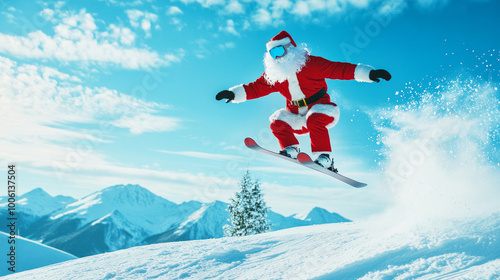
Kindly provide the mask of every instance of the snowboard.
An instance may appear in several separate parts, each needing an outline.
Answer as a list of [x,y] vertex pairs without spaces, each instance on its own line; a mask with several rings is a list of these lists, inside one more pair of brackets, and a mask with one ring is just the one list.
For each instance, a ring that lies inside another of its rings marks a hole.
[[348,184],[353,187],[358,188],[362,188],[368,185],[357,181],[325,168],[324,168],[312,160],[308,154],[304,153],[299,153],[297,160],[266,149],[257,144],[256,141],[251,138],[246,138],[244,142],[247,147],[253,150],[287,160],[288,161],[293,162],[312,169],[334,178]]

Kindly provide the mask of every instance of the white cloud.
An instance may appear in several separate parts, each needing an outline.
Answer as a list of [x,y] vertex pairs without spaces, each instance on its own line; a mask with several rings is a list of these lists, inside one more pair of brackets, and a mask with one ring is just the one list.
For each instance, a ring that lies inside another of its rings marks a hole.
[[245,20],[243,24],[243,30],[247,30],[251,28],[251,23],[247,20]]
[[183,11],[179,8],[175,6],[170,6],[172,7],[169,7],[166,13],[167,15],[171,16],[175,16],[183,14]]
[[141,134],[147,132],[159,132],[177,130],[180,126],[180,119],[168,117],[158,116],[153,115],[145,113],[129,116],[124,116],[117,120],[111,122],[111,124],[117,127],[125,128],[129,129],[132,134]]
[[293,5],[292,1],[288,0],[275,0],[277,1],[273,1],[271,8],[272,12],[272,17],[277,19],[282,18],[283,15],[285,11],[287,11],[291,9]]
[[156,22],[158,20],[158,16],[155,14],[145,11],[144,12],[136,9],[131,9],[133,10],[127,10],[126,13],[129,18],[130,23],[132,27],[139,28],[139,27],[146,33],[146,37],[150,37],[151,35],[150,31],[151,29],[152,23]]
[[229,155],[217,154],[200,152],[192,151],[169,151],[161,150],[157,152],[159,152],[169,154],[179,155],[184,156],[197,158],[215,160],[241,160],[242,158],[243,157]]
[[183,13],[183,11],[179,8],[175,6],[170,6],[172,7],[169,7],[166,13],[166,15],[170,16],[170,24],[171,24],[177,27],[177,30],[180,31],[186,26],[178,16],[182,15]]
[[178,31],[180,31],[187,25],[183,23],[179,18],[173,17],[170,22],[172,25],[176,26]]
[[55,14],[55,11],[51,9],[47,9],[47,8],[43,10],[42,10],[40,14],[44,19],[49,20],[53,18]]
[[[195,3],[199,4],[205,8],[217,8],[220,15],[237,15],[249,14],[249,16],[241,16],[238,21],[234,21],[235,25],[241,26],[241,30],[246,30],[250,29],[254,26],[260,28],[271,26],[276,27],[297,19],[302,21],[312,19],[308,22],[319,24],[326,18],[341,15],[351,14],[356,11],[367,12],[375,11],[375,13],[386,15],[395,15],[403,12],[410,6],[422,9],[432,9],[441,8],[449,4],[450,0],[347,0],[250,0],[181,0],[181,2],[187,5]],[[226,23],[225,25],[218,29],[234,33]],[[468,0],[471,1],[490,1],[488,0]]]
[[104,1],[109,5],[123,7],[131,7],[140,6],[144,4],[142,0],[101,0],[99,1]]
[[400,14],[408,6],[406,0],[389,0],[391,1],[387,1],[383,2],[379,9],[379,14],[386,15]]
[[442,7],[448,4],[449,0],[417,0],[417,5],[418,5],[423,8],[437,8]]
[[[94,88],[83,86],[80,78],[63,73],[53,68],[26,64],[18,64],[6,58],[0,56],[0,105],[2,118],[16,119],[41,129],[56,131],[40,126],[78,123],[97,124],[102,118],[109,124],[113,124],[115,120],[118,127],[127,127],[134,133],[140,133],[150,131],[166,131],[174,129],[179,120],[151,115],[169,107],[167,105],[148,102],[104,87]],[[135,127],[139,123],[145,127],[142,131]],[[127,117],[133,125],[125,126]],[[25,131],[24,133],[29,135],[37,132]],[[8,130],[4,124],[0,129]],[[161,120],[164,124],[158,125]],[[9,133],[1,133],[5,135]]]
[[107,37],[108,36],[113,39],[125,45],[132,45],[135,41],[136,37],[135,33],[128,28],[123,28],[116,26],[112,23],[109,27],[110,32],[106,33],[103,33],[103,37]]
[[262,8],[258,10],[257,11],[252,17],[253,22],[257,23],[260,26],[264,26],[268,25],[272,23],[272,17],[270,13],[265,9]]
[[220,6],[225,5],[225,0],[181,0],[182,3],[186,4],[195,3],[199,3],[201,6],[205,8],[209,8],[215,6]]
[[239,34],[236,30],[235,28],[235,24],[233,20],[230,19],[226,21],[226,26],[224,27],[220,27],[219,30],[222,30],[229,33],[234,35],[239,36]]
[[290,12],[293,14],[300,16],[306,16],[310,15],[311,11],[309,7],[309,3],[305,1],[300,1],[296,2],[292,11]]
[[0,126],[0,158],[2,162],[11,161],[36,170],[50,170],[52,177],[62,172],[72,178],[75,172],[94,170],[95,166],[107,166],[108,170],[113,170],[113,166],[100,151],[105,143],[110,143],[119,128],[125,128],[134,134],[169,131],[178,128],[181,120],[161,115],[163,109],[168,109],[168,105],[145,101],[104,87],[87,87],[79,77],[66,74],[53,68],[27,64],[21,64],[0,56],[0,119],[4,120]]
[[225,12],[229,14],[242,14],[244,13],[244,9],[243,5],[236,0],[232,0],[226,5],[225,10]]
[[[130,69],[144,69],[155,67],[169,66],[173,61],[178,61],[178,57],[171,55],[161,55],[156,52],[131,46],[135,40],[135,35],[129,28],[120,28],[111,24],[106,31],[100,33],[92,15],[82,10],[78,14],[72,13],[55,13],[59,18],[60,23],[54,27],[54,35],[50,36],[39,30],[29,33],[25,36],[8,35],[0,33],[0,52],[22,58],[39,59],[50,59],[65,62],[107,63]],[[43,16],[50,16],[49,12],[44,9]]]

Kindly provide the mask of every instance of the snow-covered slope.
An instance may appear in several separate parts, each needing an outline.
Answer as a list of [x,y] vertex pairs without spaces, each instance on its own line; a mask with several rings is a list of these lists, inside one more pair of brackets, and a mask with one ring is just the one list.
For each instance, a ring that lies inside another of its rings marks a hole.
[[486,216],[452,220],[435,220],[425,225],[403,226],[391,223],[383,223],[384,219],[367,222],[318,225],[283,230],[254,236],[156,244],[88,257],[18,274],[11,279],[196,279],[415,279],[494,279],[500,278],[500,212]]
[[[54,248],[29,240],[19,236],[15,236],[16,256],[16,264],[15,269],[16,273],[37,268],[46,266],[64,261],[76,259],[76,257],[72,255]],[[6,268],[10,267],[7,263],[8,259],[6,248],[10,247],[8,240],[9,235],[3,232],[0,232],[0,243],[2,247],[0,259],[2,266],[0,270],[0,276],[11,274],[11,272]]]

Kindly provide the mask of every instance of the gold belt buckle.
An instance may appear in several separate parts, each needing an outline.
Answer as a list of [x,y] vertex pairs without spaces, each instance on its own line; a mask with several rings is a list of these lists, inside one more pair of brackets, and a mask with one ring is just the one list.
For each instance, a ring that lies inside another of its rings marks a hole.
[[[303,99],[295,101],[294,100],[294,105],[295,105],[300,108],[308,106],[307,105],[307,103],[304,97]],[[303,101],[304,105],[302,105],[301,107],[300,102]]]

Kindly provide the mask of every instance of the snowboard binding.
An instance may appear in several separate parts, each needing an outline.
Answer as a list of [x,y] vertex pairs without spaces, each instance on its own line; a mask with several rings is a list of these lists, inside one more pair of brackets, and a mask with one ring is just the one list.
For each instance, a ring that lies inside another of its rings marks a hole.
[[334,162],[333,158],[330,158],[329,154],[321,154],[314,162],[319,165],[333,172],[338,173],[338,168],[337,170],[334,166]]

